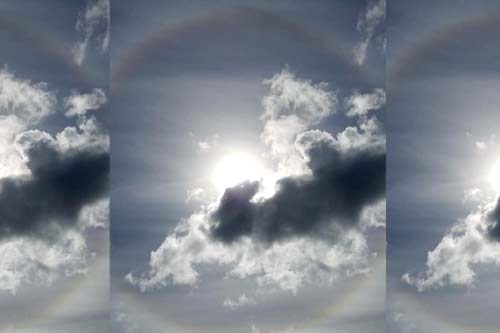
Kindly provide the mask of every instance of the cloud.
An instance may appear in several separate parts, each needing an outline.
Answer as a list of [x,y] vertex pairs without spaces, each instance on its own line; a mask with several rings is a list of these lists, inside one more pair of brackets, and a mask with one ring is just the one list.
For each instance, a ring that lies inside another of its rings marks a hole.
[[68,276],[85,273],[90,253],[89,252],[84,237],[80,232],[68,230],[60,235],[55,241],[50,243],[40,239],[34,238],[19,237],[0,242],[0,291],[9,292],[15,294],[20,287],[25,284],[36,285],[49,285],[62,276]]
[[463,198],[464,203],[467,202],[476,202],[480,200],[482,192],[481,191],[479,188],[470,188],[472,189],[465,190],[464,193],[464,200]]
[[383,89],[378,88],[373,91],[373,93],[361,94],[358,92],[356,92],[351,96],[347,99],[346,103],[348,110],[346,114],[351,117],[358,116],[366,116],[368,112],[373,110],[377,110],[383,107],[386,103],[386,95]]
[[397,311],[399,312],[393,312],[388,316],[389,324],[392,326],[397,327],[398,331],[402,333],[415,333],[417,330],[417,326],[413,318],[407,313]]
[[451,285],[470,286],[476,281],[475,265],[484,264],[500,265],[500,243],[498,235],[499,203],[495,202],[482,206],[457,223],[448,234],[444,236],[436,248],[428,253],[426,271],[415,276],[407,273],[402,277],[403,282],[416,287],[419,291]]
[[48,85],[44,82],[34,83],[28,80],[18,78],[5,67],[0,72],[0,179],[12,176],[26,175],[30,172],[26,167],[24,162],[13,144],[17,134],[36,124],[45,117],[54,113],[57,105],[57,99],[54,93],[48,89]]
[[86,273],[87,262],[92,254],[87,248],[84,232],[87,228],[106,227],[109,220],[109,201],[107,197],[109,169],[109,156],[107,142],[102,141],[100,145],[87,143],[80,146],[57,138],[65,137],[62,131],[55,138],[47,133],[36,130],[30,130],[18,134],[14,144],[25,162],[28,174],[8,176],[0,180],[0,291],[15,293],[23,284],[49,285],[60,277]]
[[34,130],[22,133],[17,137],[16,144],[22,147],[22,154],[27,158],[27,166],[31,173],[30,177],[16,177],[4,179],[0,183],[0,238],[10,237],[20,235],[43,234],[50,225],[64,228],[74,226],[80,211],[84,206],[94,203],[105,196],[108,190],[109,164],[109,154],[104,151],[80,150],[61,150],[56,141],[46,133]]
[[265,242],[271,242],[286,238],[305,235],[316,236],[324,235],[329,225],[336,223],[348,227],[357,226],[362,209],[385,197],[386,151],[367,149],[344,152],[338,142],[325,134],[322,139],[304,135],[298,138],[298,145],[307,146],[306,156],[312,175],[281,178],[278,182],[276,193],[272,197],[261,201],[251,202],[259,188],[257,183],[246,183],[227,190],[212,216],[216,223],[212,229],[212,234],[215,238],[224,242],[232,242],[243,236],[250,236]]
[[23,124],[35,124],[48,115],[54,112],[57,101],[55,94],[47,89],[48,85],[44,82],[34,83],[30,81],[16,78],[8,69],[4,68],[0,71],[0,119],[13,115]]
[[197,203],[202,203],[209,202],[210,200],[210,195],[202,188],[196,188],[190,189],[187,191],[186,200],[186,204]]
[[69,117],[76,116],[81,116],[91,110],[96,110],[98,109],[107,102],[106,95],[102,89],[94,89],[91,93],[87,94],[81,94],[75,91],[65,100],[65,106],[67,110],[65,115]]
[[231,310],[235,310],[240,307],[248,305],[255,305],[256,303],[255,299],[251,298],[253,297],[249,297],[245,294],[241,294],[238,298],[234,299],[228,298],[225,299],[223,305],[227,308]]
[[94,255],[87,247],[85,233],[86,228],[106,227],[109,219],[108,179],[109,175],[109,138],[95,118],[84,113],[77,120],[75,126],[69,126],[54,135],[34,128],[43,118],[54,113],[57,101],[53,92],[47,91],[47,84],[33,84],[29,81],[18,79],[4,69],[0,75],[0,151],[1,155],[0,194],[0,291],[15,293],[25,284],[48,285],[60,277],[86,273],[87,261]]
[[494,239],[500,242],[500,197],[497,201],[497,202],[496,206],[489,215],[489,217],[493,224],[489,227],[489,236]]
[[338,278],[369,272],[370,253],[364,233],[367,228],[381,226],[385,220],[385,134],[376,117],[358,117],[356,125],[348,127],[335,135],[314,128],[336,111],[337,101],[336,93],[329,91],[327,85],[297,78],[286,68],[263,83],[269,87],[269,93],[262,101],[264,111],[261,118],[265,125],[260,139],[269,148],[267,157],[277,168],[269,173],[269,179],[242,183],[226,190],[222,196],[202,205],[195,213],[180,222],[172,233],[167,236],[159,248],[151,253],[148,271],[139,275],[127,274],[126,281],[144,291],[171,285],[196,285],[200,279],[197,267],[201,264],[210,264],[225,268],[229,277],[254,280],[260,288],[277,288],[294,293],[302,286],[309,283],[330,284]]
[[219,134],[216,133],[208,137],[203,138],[193,132],[189,131],[188,134],[193,141],[199,151],[203,153],[207,153],[207,152],[211,151],[218,146],[220,137],[219,138]]
[[88,1],[85,10],[79,13],[76,25],[76,31],[80,34],[79,41],[73,46],[73,54],[75,62],[79,65],[81,65],[85,59],[89,44],[93,41],[99,44],[101,52],[106,52],[109,46],[110,34],[110,0],[97,0],[95,1]]
[[[380,25],[385,22],[386,14],[386,0],[380,0],[378,1],[370,1],[365,11],[360,16],[357,23],[357,30],[364,35],[363,36],[362,40],[356,44],[353,51],[356,63],[361,65],[365,62],[369,45],[373,39]],[[381,38],[382,44],[382,48],[385,49],[385,37]]]
[[486,143],[482,141],[479,141],[475,143],[476,148],[480,151],[484,151],[487,150],[488,146],[487,143]]
[[295,142],[297,135],[320,123],[323,119],[336,113],[338,102],[337,93],[328,89],[328,85],[324,83],[313,83],[309,80],[304,80],[296,77],[287,67],[263,83],[269,88],[269,94],[263,98],[262,103],[265,110],[261,118],[264,122],[264,128],[260,138],[269,148],[269,156],[278,161],[279,172],[284,175],[301,174],[307,169],[303,158],[296,149]]
[[217,265],[228,269],[227,276],[240,279],[251,278],[262,288],[276,288],[294,293],[303,285],[308,283],[329,284],[340,277],[366,273],[369,256],[366,240],[360,231],[352,229],[338,232],[336,241],[332,244],[330,240],[315,240],[305,237],[274,243],[269,246],[265,246],[250,239],[243,239],[232,244],[227,244],[213,240],[209,232],[210,224],[207,218],[208,212],[200,212],[181,222],[172,233],[168,235],[159,248],[152,252],[149,264],[150,270],[139,276],[132,274],[126,275],[126,281],[137,287],[143,292],[171,285],[197,285],[199,278],[198,265],[203,264]]
[[113,326],[118,325],[124,333],[135,333],[140,331],[140,329],[139,325],[136,321],[132,319],[128,313],[120,311],[117,311],[112,314],[111,318],[113,322]]
[[255,326],[257,325],[253,324],[251,326],[251,333],[260,333],[260,330]]
[[24,162],[12,143],[15,139],[15,136],[25,128],[24,122],[14,115],[0,115],[0,180],[7,177],[25,175],[30,173]]
[[210,150],[211,146],[210,143],[204,141],[200,141],[198,144],[198,145],[200,149],[200,150],[205,151],[206,151]]

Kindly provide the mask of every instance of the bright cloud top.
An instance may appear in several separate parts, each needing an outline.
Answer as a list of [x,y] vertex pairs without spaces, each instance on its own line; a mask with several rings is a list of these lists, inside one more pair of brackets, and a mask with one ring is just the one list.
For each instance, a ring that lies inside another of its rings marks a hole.
[[[264,113],[261,118],[265,125],[261,138],[268,149],[267,159],[277,167],[265,173],[264,180],[242,179],[240,183],[226,189],[223,195],[180,222],[172,233],[166,237],[160,247],[151,253],[149,271],[140,275],[128,274],[126,280],[144,291],[171,285],[196,285],[201,277],[196,267],[200,264],[211,264],[226,267],[228,276],[243,279],[251,278],[262,288],[278,288],[295,293],[302,285],[314,282],[329,284],[338,278],[368,272],[371,255],[365,236],[367,228],[384,225],[385,219],[385,134],[376,116],[357,117],[357,123],[334,135],[314,128],[337,111],[337,94],[329,89],[326,83],[315,83],[295,77],[287,68],[263,83],[269,87],[269,94],[263,98]],[[236,306],[247,301],[248,295],[244,299],[228,300],[227,306]],[[381,103],[373,110],[383,107]]]
[[0,290],[14,293],[25,284],[48,285],[60,277],[86,272],[86,261],[92,256],[86,245],[85,230],[91,227],[107,226],[109,201],[107,197],[109,166],[109,139],[95,118],[89,115],[81,115],[74,126],[69,126],[54,134],[38,130],[33,127],[43,118],[55,113],[57,101],[52,92],[48,91],[45,83],[34,84],[19,79],[4,70],[1,75],[4,88],[6,81],[9,88],[0,90],[0,101],[4,101],[0,110],[0,150],[2,154],[0,170],[4,170],[0,179]]
[[5,68],[0,71],[0,113],[4,116],[11,114],[16,116],[21,121],[28,123],[36,123],[51,113],[53,113],[56,102],[56,98],[54,93],[47,90],[47,84],[42,82],[40,83],[33,83],[28,80],[16,78],[9,70]]

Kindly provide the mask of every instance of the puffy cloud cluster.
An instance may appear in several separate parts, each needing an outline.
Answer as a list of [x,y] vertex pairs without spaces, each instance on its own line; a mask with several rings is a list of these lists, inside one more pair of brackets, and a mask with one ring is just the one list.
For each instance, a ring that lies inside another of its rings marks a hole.
[[109,138],[93,116],[81,115],[74,126],[69,126],[54,135],[34,128],[41,119],[55,112],[57,100],[44,83],[34,84],[19,79],[5,70],[1,76],[0,86],[10,88],[0,90],[2,105],[0,109],[0,170],[4,170],[0,179],[0,290],[14,293],[24,284],[50,284],[60,276],[78,274],[86,271],[86,262],[91,254],[86,247],[85,228],[107,225],[108,216]]
[[338,100],[336,92],[328,90],[327,83],[316,83],[298,78],[286,68],[263,83],[269,87],[270,93],[263,98],[264,113],[261,117],[264,123],[264,128],[260,138],[269,148],[269,156],[278,161],[278,172],[284,176],[296,174],[302,174],[307,171],[307,164],[295,145],[295,141],[298,135],[318,124],[327,117],[337,112]]
[[62,234],[52,242],[35,238],[25,237],[21,237],[13,238],[7,241],[0,241],[0,291],[4,291],[15,293],[21,286],[26,284],[39,285],[45,285],[50,284],[62,276],[70,276],[76,274],[81,274],[86,272],[86,264],[89,256],[89,252],[84,237],[80,232],[69,231]]
[[317,84],[297,78],[287,68],[264,82],[271,89],[263,101],[264,112],[262,116],[264,127],[261,139],[269,149],[268,158],[278,166],[270,178],[275,181],[270,192],[266,180],[242,183],[226,190],[216,201],[202,206],[199,211],[179,223],[175,229],[151,255],[149,271],[140,275],[128,274],[126,280],[144,291],[173,284],[194,285],[199,281],[199,264],[214,264],[227,269],[228,276],[241,279],[252,278],[260,287],[277,288],[295,293],[303,285],[309,283],[331,283],[339,277],[365,273],[369,270],[370,251],[364,234],[368,227],[381,226],[385,220],[385,133],[375,116],[357,117],[358,122],[335,135],[314,128],[337,111],[338,102],[336,93],[329,90],[325,83]]
[[3,68],[0,72],[0,179],[14,175],[26,174],[28,171],[12,143],[16,135],[24,130],[29,126],[37,123],[45,117],[54,112],[57,101],[55,94],[48,90],[46,83],[33,83],[28,80],[20,79],[14,76],[7,68]]
[[28,80],[18,79],[7,69],[5,68],[0,71],[0,112],[5,118],[5,115],[14,115],[21,121],[28,123],[36,123],[54,111],[57,100],[54,93],[48,90],[46,83],[33,83]]
[[[363,38],[355,47],[353,52],[357,63],[361,65],[365,62],[367,55],[368,48],[381,24],[385,22],[386,14],[386,0],[379,0],[377,1],[370,1],[365,11],[360,16],[357,23],[357,30],[363,34]],[[381,36],[382,40],[381,41],[382,48],[385,49],[385,36]]]
[[76,116],[80,116],[85,115],[89,111],[98,109],[107,102],[106,95],[102,89],[94,89],[91,93],[85,94],[81,94],[75,90],[65,101],[65,105],[67,109],[65,114],[69,117]]
[[247,238],[230,245],[213,240],[209,231],[210,225],[206,212],[193,215],[180,223],[172,234],[168,235],[159,248],[152,252],[149,264],[150,270],[146,274],[139,276],[128,274],[126,280],[144,291],[163,287],[171,284],[178,285],[194,285],[199,281],[198,264],[214,264],[229,267],[228,276],[236,278],[254,278],[260,287],[275,287],[295,293],[301,285],[309,282],[330,283],[339,276],[363,273],[367,271],[368,249],[365,238],[360,232],[353,230],[345,231],[333,245],[331,241],[323,240],[313,241],[305,237],[298,238],[266,246]]
[[420,291],[451,285],[471,286],[476,280],[477,275],[473,267],[480,264],[487,264],[500,265],[500,239],[499,235],[500,213],[500,201],[481,206],[455,225],[449,233],[444,236],[435,249],[428,253],[427,262],[427,269],[424,273],[414,276],[407,273],[401,278],[404,282],[414,286]]
[[84,11],[79,14],[76,25],[76,30],[80,35],[80,39],[73,48],[73,54],[75,62],[79,65],[81,65],[85,59],[89,44],[93,41],[98,43],[101,51],[104,52],[108,50],[110,38],[110,0],[97,0],[93,1],[89,0]]
[[351,117],[358,116],[366,116],[369,111],[376,110],[382,108],[386,103],[386,95],[383,89],[378,88],[373,91],[373,93],[369,93],[363,94],[356,92],[348,98],[346,103],[348,108],[347,115]]

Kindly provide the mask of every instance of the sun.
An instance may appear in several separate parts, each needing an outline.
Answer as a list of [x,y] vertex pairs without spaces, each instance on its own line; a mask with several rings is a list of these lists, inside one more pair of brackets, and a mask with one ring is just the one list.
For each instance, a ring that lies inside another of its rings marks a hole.
[[243,152],[236,152],[238,153],[233,153],[226,156],[217,164],[212,175],[212,181],[214,185],[221,193],[227,188],[232,187],[246,181],[254,181],[259,180],[263,177],[264,170],[263,166],[259,160],[251,155]]
[[489,181],[491,185],[497,194],[500,194],[500,159],[499,159],[494,166],[491,171],[489,175]]

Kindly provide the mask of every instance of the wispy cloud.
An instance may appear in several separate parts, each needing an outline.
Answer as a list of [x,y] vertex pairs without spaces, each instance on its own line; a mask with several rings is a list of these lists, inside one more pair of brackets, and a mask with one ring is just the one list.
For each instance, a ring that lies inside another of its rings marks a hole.
[[81,116],[90,111],[99,109],[103,105],[107,102],[106,95],[102,89],[93,89],[91,93],[84,94],[80,94],[78,91],[74,91],[70,96],[65,99],[65,103],[66,111],[65,115],[69,117],[76,116]]
[[[370,0],[365,11],[360,14],[357,24],[357,30],[363,35],[361,40],[355,46],[353,51],[356,63],[360,65],[364,64],[370,44],[373,40],[380,25],[385,22],[386,14],[386,0],[372,1]],[[382,48],[385,49],[385,35],[382,40]]]
[[75,62],[80,65],[84,62],[89,46],[93,41],[98,45],[101,52],[106,52],[109,46],[110,38],[110,0],[97,0],[93,1],[89,0],[86,5],[85,10],[78,14],[76,29],[79,34],[79,39],[73,48],[73,54]]
[[255,305],[256,303],[255,299],[251,298],[253,297],[249,297],[245,294],[241,294],[237,299],[226,298],[223,303],[224,307],[225,307],[231,310],[235,310],[241,307],[248,305]]

